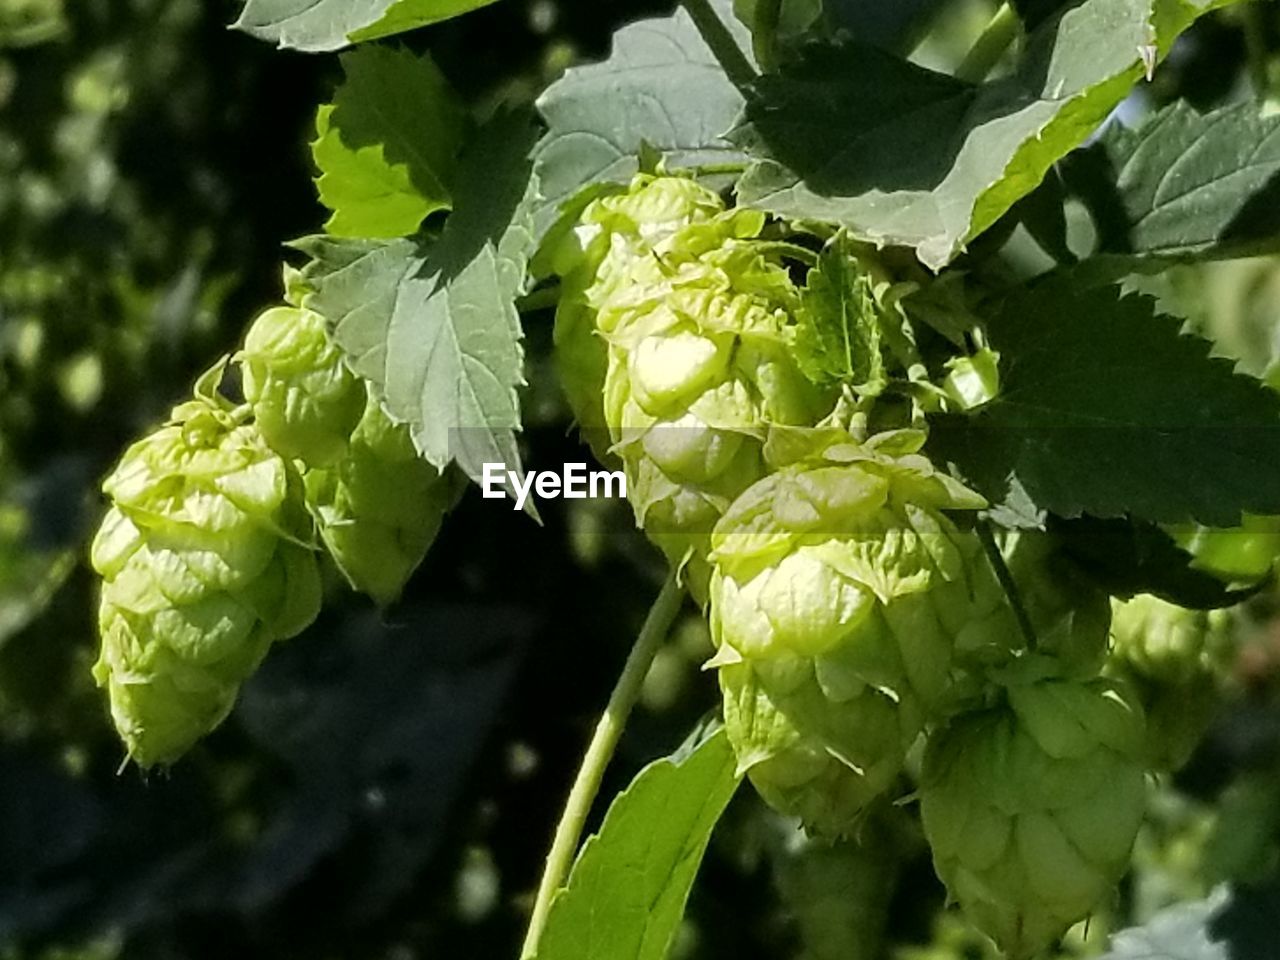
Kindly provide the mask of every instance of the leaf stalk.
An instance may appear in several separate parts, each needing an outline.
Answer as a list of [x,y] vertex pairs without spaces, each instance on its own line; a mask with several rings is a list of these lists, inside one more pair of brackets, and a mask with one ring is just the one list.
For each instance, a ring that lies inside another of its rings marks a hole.
[[983,81],[999,62],[1020,31],[1021,22],[1012,4],[1006,0],[998,9],[955,72],[957,78],[975,83]]
[[563,886],[573,862],[585,824],[605,772],[651,665],[681,607],[684,594],[678,582],[678,568],[673,566],[651,607],[587,748],[556,830],[536,896],[528,930],[521,951],[521,960],[531,960],[536,954],[539,940],[545,927],[554,897]]
[[725,25],[712,8],[708,0],[681,0],[682,5],[693,21],[701,36],[732,83],[741,90],[759,76]]

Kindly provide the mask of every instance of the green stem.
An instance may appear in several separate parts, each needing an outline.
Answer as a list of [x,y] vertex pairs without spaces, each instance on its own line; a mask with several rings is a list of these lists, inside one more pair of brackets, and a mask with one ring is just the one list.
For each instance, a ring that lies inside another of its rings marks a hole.
[[558,283],[534,291],[520,298],[516,302],[517,310],[522,313],[532,312],[557,306],[561,291]]
[[981,519],[976,526],[976,531],[995,574],[1009,602],[1029,650],[1035,650],[1038,643],[1034,628],[1023,604],[1016,584],[995,539],[989,522]]
[[710,6],[709,0],[680,0],[690,16],[704,41],[708,46],[731,82],[738,88],[743,88],[759,76],[724,24]]
[[1268,56],[1262,10],[1260,3],[1250,3],[1245,5],[1242,11],[1248,70],[1256,98],[1262,99],[1270,93],[1270,81],[1267,65]]
[[781,12],[782,0],[757,0],[752,25],[752,47],[756,60],[762,71],[769,72],[775,69],[776,63],[775,51]]
[[653,603],[586,751],[555,834],[536,896],[529,926],[521,952],[522,960],[533,958],[546,923],[554,896],[563,885],[571,867],[584,826],[607,766],[614,752],[628,717],[639,695],[646,675],[682,604],[683,593],[678,583],[678,569],[673,567]]
[[1000,60],[1020,31],[1021,24],[1018,15],[1010,2],[1003,2],[955,72],[957,78],[977,83],[985,79]]

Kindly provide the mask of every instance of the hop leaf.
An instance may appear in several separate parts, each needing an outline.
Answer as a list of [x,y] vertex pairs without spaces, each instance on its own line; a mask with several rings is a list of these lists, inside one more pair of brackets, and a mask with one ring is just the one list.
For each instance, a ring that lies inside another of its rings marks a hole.
[[294,307],[276,307],[261,314],[250,327],[240,357],[245,397],[252,406],[259,430],[272,448],[287,458],[300,459],[310,466],[326,466],[343,455],[348,438],[364,410],[365,391],[361,382],[343,364],[338,347],[330,340],[322,316],[311,311]]
[[288,463],[268,447],[254,426],[243,424],[210,399],[198,399],[175,408],[169,423],[129,448],[102,488],[113,502],[91,548],[91,563],[103,579],[99,616],[102,645],[93,676],[108,692],[113,720],[131,756],[141,766],[172,762],[220,723],[231,709],[241,683],[254,671],[272,643],[297,634],[315,618],[320,605],[320,585],[314,555],[300,543],[309,535],[299,478]]
[[370,393],[363,414],[350,439],[346,454],[332,468],[309,470],[305,476],[307,503],[315,519],[321,537],[337,565],[354,588],[370,595],[382,606],[395,601],[439,531],[444,515],[457,498],[458,488],[448,475],[442,475],[416,453],[407,425],[393,423]]
[[1141,711],[1121,689],[1103,679],[1089,682],[1052,679],[1008,687],[1007,702],[986,710],[960,715],[928,740],[919,789],[924,826],[938,874],[973,923],[993,938],[1011,960],[1034,957],[1101,903],[1124,872],[1143,813],[1145,788],[1142,764],[1143,724]]

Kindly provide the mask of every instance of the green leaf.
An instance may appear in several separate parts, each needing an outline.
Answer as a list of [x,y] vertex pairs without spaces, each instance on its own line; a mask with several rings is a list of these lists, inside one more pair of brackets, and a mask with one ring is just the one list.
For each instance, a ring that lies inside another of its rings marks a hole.
[[989,322],[989,345],[1001,354],[1002,394],[967,418],[939,419],[931,436],[934,454],[953,463],[994,504],[1028,500],[1041,510],[1064,516],[1134,517],[1155,522],[1199,521],[1210,526],[1237,526],[1241,513],[1280,514],[1280,399],[1257,379],[1235,373],[1231,361],[1210,355],[1210,342],[1178,332],[1182,321],[1155,313],[1152,299],[1138,295],[1122,296],[1114,286],[1080,290],[1060,279],[1012,294]]
[[648,765],[612,803],[599,833],[587,840],[566,885],[555,897],[536,955],[539,960],[665,960],[712,831],[739,783],[733,753],[722,728],[682,759],[668,758]]
[[638,21],[615,33],[612,53],[604,62],[572,68],[540,96],[537,105],[549,128],[536,153],[535,167],[544,199],[535,219],[539,237],[551,227],[563,206],[588,185],[606,181],[625,183],[638,171],[637,156],[645,144],[663,153],[670,168],[744,161],[744,155],[724,138],[741,110],[743,103],[683,8],[670,17]]
[[1231,0],[1086,0],[1032,31],[1020,67],[1010,76],[977,86],[919,67],[866,44],[813,45],[781,73],[764,75],[749,89],[745,124],[734,137],[759,158],[739,183],[740,201],[785,217],[841,223],[860,239],[914,247],[923,263],[935,269],[944,266],[1039,182],[1054,163],[1085,140],[1145,73],[1150,53],[1162,53],[1196,17]]
[[438,469],[455,460],[472,479],[480,479],[485,462],[502,462],[518,474],[520,469],[515,434],[521,427],[516,387],[523,384],[521,328],[514,300],[524,288],[527,262],[533,246],[529,210],[534,192],[528,155],[537,132],[527,116],[510,115],[486,124],[462,155],[454,195],[455,207],[438,240],[425,248],[410,240],[377,241],[310,238],[297,244],[314,259],[303,272],[311,291],[304,302],[327,318],[353,369],[380,388],[389,413],[411,425],[417,448]]
[[876,392],[883,382],[884,369],[880,345],[880,323],[871,280],[850,254],[842,238],[838,238],[821,251],[817,267],[810,271],[802,296],[796,336],[795,355],[802,372],[817,385],[846,383]]
[[1136,131],[1112,123],[1094,145],[1067,159],[1063,169],[1068,186],[1084,201],[1094,220],[1098,238],[1094,256],[1119,269],[1140,267],[1152,261],[1231,258],[1276,250],[1280,244],[1280,116],[1264,116],[1258,103],[1244,102],[1201,115],[1181,100],[1151,117]]
[[383,37],[455,17],[486,5],[495,0],[248,0],[234,27],[280,47],[310,52],[324,52],[339,49],[353,42]]
[[312,145],[313,157],[322,174],[316,180],[321,202],[334,212],[325,229],[334,236],[375,238],[405,236],[416,231],[426,216],[451,204],[448,185],[454,176],[457,156],[467,132],[467,117],[460,102],[430,58],[386,47],[367,47],[341,56],[346,78],[331,105],[322,106],[317,117],[318,138]]

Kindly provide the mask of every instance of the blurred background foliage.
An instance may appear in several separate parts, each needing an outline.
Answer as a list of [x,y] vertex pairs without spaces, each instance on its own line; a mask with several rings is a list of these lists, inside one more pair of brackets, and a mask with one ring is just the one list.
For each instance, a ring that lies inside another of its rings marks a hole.
[[[468,496],[398,605],[384,616],[336,585],[320,622],[273,653],[227,724],[169,772],[145,778],[128,768],[88,674],[96,640],[84,544],[101,508],[95,486],[126,443],[160,418],[215,355],[232,349],[255,311],[279,299],[281,243],[319,228],[306,146],[314,113],[339,80],[337,58],[281,53],[225,28],[238,11],[234,0],[0,0],[0,959],[324,958],[512,957],[568,780],[663,571],[617,502],[547,503],[544,527]],[[858,844],[814,845],[743,791],[716,836],[676,950],[677,958],[980,960],[991,952],[944,903],[916,826],[898,807],[876,813]],[[1235,661],[1207,738],[1180,775],[1152,787],[1152,814],[1115,907],[1070,938],[1069,955],[1095,953],[1107,934],[1226,880],[1262,880],[1276,864],[1280,824],[1280,595],[1268,590],[1232,614]],[[671,7],[652,0],[505,0],[475,14],[410,36],[479,107],[530,99],[568,63],[602,55],[617,24]],[[1275,6],[1257,5],[1203,22],[1125,112],[1130,117],[1182,95],[1202,107],[1259,92],[1276,100],[1280,22]],[[1280,260],[1180,269],[1157,281],[1136,278],[1253,373],[1267,371],[1280,348]],[[617,790],[644,761],[669,751],[718,698],[700,666],[711,650],[705,627],[691,609],[655,665],[605,792]],[[548,366],[550,317],[529,315],[528,447],[534,469],[582,457]],[[938,1],[829,0],[827,22],[910,47]],[[992,10],[983,0],[951,2],[916,55],[923,63],[954,64]],[[1024,260],[1015,231],[1003,256]]]

